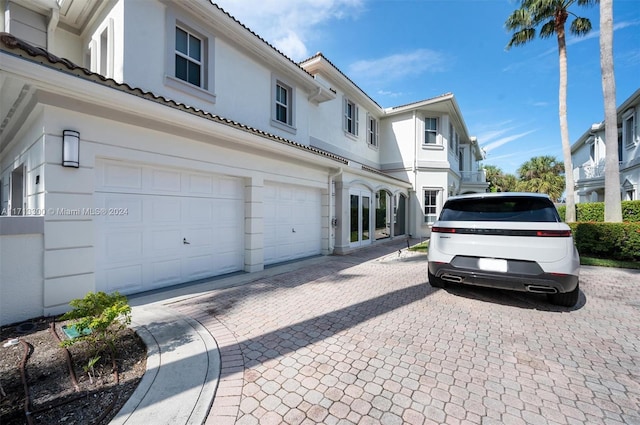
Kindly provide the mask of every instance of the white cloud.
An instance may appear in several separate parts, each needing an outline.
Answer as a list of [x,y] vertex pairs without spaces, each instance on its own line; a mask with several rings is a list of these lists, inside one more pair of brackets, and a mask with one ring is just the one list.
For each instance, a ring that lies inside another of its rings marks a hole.
[[486,152],[488,152],[506,144],[522,138],[536,131],[537,130],[530,130],[525,132],[509,136],[503,137],[495,141],[489,143],[482,146],[482,149]]
[[365,79],[379,84],[392,81],[399,80],[408,76],[417,75],[427,72],[438,72],[444,70],[446,61],[444,54],[433,50],[425,49],[418,49],[410,52],[395,54],[376,59],[356,61],[349,66],[347,73],[357,79]]
[[308,39],[317,30],[317,26],[335,20],[356,17],[363,8],[364,0],[265,0],[257,1],[235,0],[214,0],[218,5],[271,44],[295,61],[299,61],[311,56],[307,46]]

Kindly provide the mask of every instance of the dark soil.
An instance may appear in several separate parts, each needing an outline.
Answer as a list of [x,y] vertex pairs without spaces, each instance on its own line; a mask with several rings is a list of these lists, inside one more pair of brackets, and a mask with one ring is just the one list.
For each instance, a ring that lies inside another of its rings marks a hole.
[[[65,352],[51,329],[51,323],[60,339],[66,339],[61,327],[68,322],[56,323],[53,318],[39,318],[20,324],[0,328],[0,421],[1,425],[80,424],[85,425],[89,424],[98,425],[106,424],[113,418],[135,390],[146,369],[146,346],[132,329],[121,330],[116,337],[115,371],[110,349],[105,348],[96,354],[95,347],[87,342],[78,342],[68,348],[76,379],[77,386],[73,381]],[[101,357],[94,366],[91,379],[86,370],[90,359],[97,355]],[[25,386],[22,379],[21,365],[24,361]],[[20,341],[14,345],[5,346],[9,341]]]

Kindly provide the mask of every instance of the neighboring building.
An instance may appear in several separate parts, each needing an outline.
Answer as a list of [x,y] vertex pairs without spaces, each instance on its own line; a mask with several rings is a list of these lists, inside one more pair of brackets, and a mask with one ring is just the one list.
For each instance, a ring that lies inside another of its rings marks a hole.
[[483,156],[476,140],[469,136],[455,98],[450,94],[400,107],[383,109],[321,54],[296,64],[218,7],[205,0],[158,1],[90,0],[79,2],[0,0],[0,114],[0,210],[5,217],[0,218],[0,324],[67,310],[69,301],[91,291],[118,291],[129,294],[238,271],[253,272],[272,264],[309,256],[346,253],[363,246],[396,237],[426,237],[447,195],[487,190],[483,172],[476,167]]
[[[606,152],[605,143],[605,121],[593,125],[571,147],[574,178],[575,182],[575,198],[577,203],[592,202],[604,202],[604,196],[605,156]],[[640,88],[618,107],[617,112],[618,140],[618,157],[620,170],[620,187],[622,200],[639,200],[638,192],[640,183],[640,127],[638,123],[640,116]]]

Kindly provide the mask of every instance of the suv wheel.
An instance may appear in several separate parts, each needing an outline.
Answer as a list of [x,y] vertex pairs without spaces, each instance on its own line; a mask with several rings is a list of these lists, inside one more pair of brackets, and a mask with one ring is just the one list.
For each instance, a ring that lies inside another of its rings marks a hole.
[[548,294],[547,297],[548,301],[553,304],[566,307],[572,307],[576,305],[579,298],[579,284],[577,284],[574,290],[570,292],[564,293]]
[[431,286],[435,288],[444,288],[445,286],[445,282],[441,279],[432,274],[429,270],[428,272],[428,279]]

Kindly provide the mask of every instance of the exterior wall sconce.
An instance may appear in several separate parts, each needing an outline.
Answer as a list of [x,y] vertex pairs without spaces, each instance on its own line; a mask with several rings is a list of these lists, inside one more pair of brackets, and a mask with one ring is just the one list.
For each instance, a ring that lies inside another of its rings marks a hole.
[[79,139],[80,137],[79,132],[71,130],[63,130],[63,141],[62,145],[63,149],[62,156],[62,166],[67,167],[79,168]]

